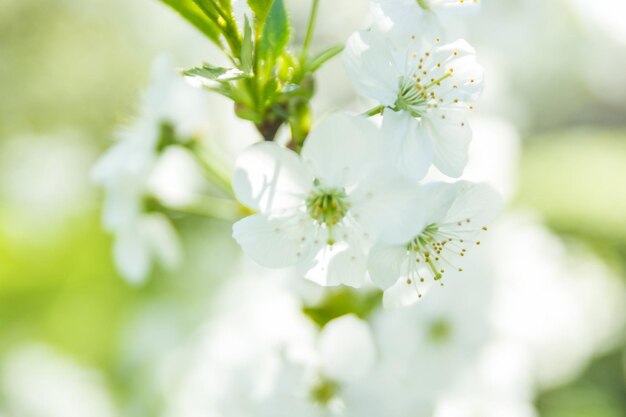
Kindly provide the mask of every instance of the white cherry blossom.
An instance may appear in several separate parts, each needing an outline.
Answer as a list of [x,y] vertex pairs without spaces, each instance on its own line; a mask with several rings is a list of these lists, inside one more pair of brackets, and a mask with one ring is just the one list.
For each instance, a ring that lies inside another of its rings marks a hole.
[[408,215],[403,212],[412,208],[417,195],[414,184],[384,171],[383,144],[379,129],[363,117],[336,114],[330,116],[313,129],[304,146],[301,156],[274,143],[258,143],[248,149],[238,158],[233,179],[235,194],[242,203],[259,212],[236,223],[233,228],[233,235],[246,254],[262,266],[273,268],[298,266],[307,278],[323,286],[349,285],[357,288],[363,284],[366,272],[366,254],[372,240],[381,235],[393,235],[403,228],[400,219]]
[[114,258],[119,271],[130,283],[137,284],[143,282],[151,271],[151,265],[156,262],[170,268],[180,264],[181,246],[173,226],[165,216],[151,210],[149,202],[155,198],[151,180],[163,149],[167,146],[187,141],[203,134],[206,128],[207,102],[200,92],[188,85],[177,74],[172,62],[165,56],[158,56],[153,66],[151,83],[143,96],[137,119],[118,133],[118,140],[96,163],[92,172],[93,181],[104,189],[103,223],[106,230],[114,234]]
[[453,184],[447,183],[433,183],[424,187],[422,208],[426,211],[423,217],[407,223],[403,240],[391,241],[379,241],[370,252],[368,262],[368,269],[373,282],[385,291],[385,301],[388,306],[411,304],[421,298],[435,282],[440,282],[447,271],[462,272],[461,261],[471,247],[480,245],[477,235],[487,230],[487,226],[499,212],[501,204],[499,195],[488,185],[459,181]]
[[441,22],[441,18],[476,11],[480,6],[480,0],[375,0],[371,2],[372,28],[384,32],[392,32],[391,36],[415,35],[415,28],[420,27],[420,34],[435,33],[444,38],[446,32]]
[[373,30],[354,33],[349,39],[343,56],[346,68],[358,93],[375,101],[384,107],[383,127],[387,134],[387,145],[392,164],[415,179],[423,179],[431,163],[449,177],[460,177],[468,160],[468,148],[472,135],[467,118],[467,111],[472,109],[483,88],[483,69],[476,61],[474,50],[464,39],[445,44],[440,36],[432,35],[429,43],[415,34],[404,34],[401,42],[393,42],[388,34]]
[[473,364],[482,347],[489,341],[490,333],[488,315],[492,295],[490,275],[485,273],[477,256],[476,269],[472,270],[471,278],[450,286],[440,293],[442,297],[429,297],[418,304],[393,311],[378,309],[367,319],[377,348],[376,362],[366,377],[340,385],[339,391],[346,406],[346,417],[375,417],[383,415],[408,417],[418,415],[433,415],[433,409],[442,393],[448,389],[465,369]]

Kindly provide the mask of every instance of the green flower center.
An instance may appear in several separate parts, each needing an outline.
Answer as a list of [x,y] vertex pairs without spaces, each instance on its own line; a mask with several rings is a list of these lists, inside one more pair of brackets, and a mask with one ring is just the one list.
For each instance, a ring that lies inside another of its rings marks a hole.
[[452,327],[450,323],[444,319],[440,319],[431,323],[428,331],[430,340],[436,343],[444,343],[450,339],[452,335]]
[[339,223],[346,215],[350,207],[345,190],[332,188],[320,188],[316,190],[307,198],[306,203],[307,210],[312,219],[321,225],[325,225],[329,228]]
[[339,385],[335,382],[329,379],[324,378],[314,385],[311,390],[310,395],[311,400],[315,403],[322,406],[328,406],[332,400],[336,397],[339,390]]
[[428,51],[423,58],[420,58],[417,70],[411,77],[402,77],[399,82],[398,95],[393,109],[396,111],[405,111],[417,118],[422,117],[430,107],[438,107],[441,98],[437,95],[436,87],[441,86],[441,82],[452,76],[452,72],[448,71],[443,75],[438,78],[434,78],[429,75],[431,70],[436,69],[437,65],[432,69],[424,69],[424,60],[431,56]]
[[414,117],[421,117],[425,110],[428,99],[427,93],[420,88],[415,84],[409,80],[400,82],[400,89],[395,105],[395,109],[401,111],[405,111],[409,113]]

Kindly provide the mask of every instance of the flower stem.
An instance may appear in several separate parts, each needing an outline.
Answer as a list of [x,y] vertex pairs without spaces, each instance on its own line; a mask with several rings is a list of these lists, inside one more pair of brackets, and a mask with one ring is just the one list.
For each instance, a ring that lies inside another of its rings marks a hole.
[[428,10],[430,9],[429,4],[425,1],[427,0],[417,0],[418,5],[423,9]]
[[368,117],[369,117],[384,113],[383,112],[385,107],[384,105],[379,105],[361,114]]
[[308,50],[313,37],[313,34],[316,22],[319,5],[319,0],[313,0],[312,6],[306,33],[301,54],[300,59],[303,63],[307,58]]
[[188,215],[206,217],[228,221],[235,221],[240,219],[246,215],[246,209],[234,200],[205,196],[193,203],[182,206],[163,205],[164,209],[175,212]]
[[208,179],[227,195],[228,197],[235,198],[231,182],[227,175],[213,163],[214,159],[203,146],[195,142],[191,142],[187,146],[200,165]]

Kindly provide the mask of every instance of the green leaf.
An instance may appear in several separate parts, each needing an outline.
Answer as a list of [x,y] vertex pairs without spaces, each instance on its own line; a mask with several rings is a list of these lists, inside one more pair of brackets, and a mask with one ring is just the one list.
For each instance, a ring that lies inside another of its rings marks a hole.
[[193,2],[219,29],[222,35],[228,44],[233,54],[239,54],[241,47],[241,43],[240,34],[233,13],[231,0],[193,0]]
[[259,58],[272,61],[283,53],[286,47],[290,37],[290,33],[288,17],[283,0],[274,0],[263,29],[259,43]]
[[267,18],[271,8],[274,0],[248,0],[247,2],[250,8],[253,12],[256,18],[258,25],[262,25]]
[[314,72],[317,70],[325,63],[343,51],[344,47],[343,45],[336,45],[325,50],[319,53],[312,58],[306,65],[306,72]]
[[252,32],[248,18],[245,15],[244,30],[244,35],[242,44],[241,55],[241,68],[244,73],[249,75],[252,74],[253,64],[253,53],[254,53],[252,37]]
[[365,319],[371,315],[373,311],[380,307],[382,297],[382,293],[378,290],[367,292],[362,292],[356,291],[350,288],[340,288],[336,289],[330,289],[323,299],[315,305],[303,306],[303,312],[321,328],[331,321],[346,314],[354,314],[360,318]]
[[199,7],[195,4],[193,0],[161,0],[162,2],[170,7],[209,38],[213,42],[221,48],[220,37],[220,28],[209,18],[205,15]]
[[205,63],[202,67],[195,67],[182,71],[183,75],[187,76],[204,78],[212,81],[225,82],[245,78],[249,76],[239,69],[233,68],[216,67]]
[[[218,5],[220,6],[222,10],[231,15],[232,15],[233,11],[232,0],[217,0]],[[216,0],[212,0],[210,1],[214,1]]]

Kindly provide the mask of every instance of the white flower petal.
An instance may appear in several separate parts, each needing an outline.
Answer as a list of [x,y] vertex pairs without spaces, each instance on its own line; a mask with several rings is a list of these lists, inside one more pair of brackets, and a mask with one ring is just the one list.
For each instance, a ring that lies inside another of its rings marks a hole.
[[177,267],[182,259],[182,248],[177,234],[171,223],[162,213],[148,213],[135,218],[115,231],[115,240],[113,248],[114,259],[120,272],[130,284],[142,284],[149,274],[154,260],[169,269]]
[[405,277],[399,279],[396,283],[384,292],[383,299],[383,305],[385,309],[392,310],[412,305],[422,300],[432,287],[434,282],[431,280],[427,280],[423,283],[419,282],[412,282],[408,285]]
[[[141,115],[146,129],[159,129],[161,123],[165,122],[169,123],[176,133],[177,139],[183,142],[189,140],[192,136],[204,133],[208,129],[206,116],[211,110],[207,96],[204,92],[190,85],[177,73],[174,62],[167,54],[161,54],[155,60],[152,67],[151,81],[148,90],[144,92],[142,103]],[[156,130],[154,136],[156,141],[158,134]]]
[[182,247],[177,233],[170,221],[163,214],[157,213],[152,213],[142,217],[141,222],[142,234],[147,244],[151,248],[152,254],[161,265],[169,269],[177,268],[181,263],[182,259]]
[[408,41],[415,41],[416,39],[433,41],[437,36],[442,37],[445,33],[442,26],[436,16],[432,11],[423,9],[418,5],[416,0],[374,0],[372,6],[373,28],[378,31],[383,32],[386,36],[397,48],[407,44]]
[[306,278],[322,286],[335,286],[344,285],[356,288],[361,287],[364,283],[366,271],[366,260],[364,252],[356,244],[352,246],[343,241],[335,243],[331,246],[325,246],[321,248],[311,263],[307,265]]
[[390,245],[376,244],[370,251],[368,258],[368,271],[371,279],[376,286],[384,290],[386,290],[391,287],[403,276],[407,276],[407,264],[409,256],[405,247],[401,245]]
[[439,103],[439,108],[467,108],[467,104],[474,102],[480,97],[484,87],[484,68],[476,61],[476,52],[472,46],[464,40],[460,39],[454,42],[446,44],[434,49],[424,64],[427,67],[433,67],[429,71],[429,76],[440,80],[444,75],[448,76],[432,88],[438,98],[444,100]]
[[127,182],[114,186],[106,187],[106,193],[103,204],[102,215],[103,228],[113,233],[121,227],[124,227],[136,221],[138,217],[142,215],[144,201],[143,198],[143,189],[142,184],[138,184],[134,182],[129,178]]
[[415,180],[421,180],[425,176],[433,162],[434,156],[434,151],[433,146],[420,121],[412,117],[407,112],[396,112],[386,109],[383,120],[383,132],[385,136],[386,150],[385,154],[390,161],[390,165],[395,168],[401,173]]
[[324,375],[333,379],[341,381],[354,381],[365,376],[374,364],[376,353],[374,340],[368,324],[353,315],[346,315],[333,320],[327,324],[320,333],[319,348],[321,356],[322,368]]
[[502,209],[503,203],[502,198],[494,188],[487,184],[481,183],[477,184],[465,181],[458,181],[453,186],[456,197],[454,201],[446,213],[443,221],[449,225],[440,229],[448,231],[452,230],[456,233],[462,232],[470,234],[478,231],[492,222]]
[[304,145],[301,158],[324,187],[338,187],[342,188],[351,186],[358,182],[374,168],[383,162],[381,157],[383,148],[381,130],[364,117],[338,113],[329,116],[312,130]]
[[313,235],[312,228],[314,227],[312,222],[307,222],[305,218],[295,215],[270,219],[261,214],[255,214],[239,221],[233,225],[233,237],[240,245],[245,253],[257,263],[268,268],[281,268],[295,265],[302,261],[309,256],[311,244],[309,237]]
[[471,141],[472,133],[467,120],[463,113],[459,111],[447,110],[435,110],[428,113],[428,117],[423,117],[423,125],[434,146],[434,165],[444,174],[453,178],[457,178],[461,176],[468,161],[469,145]]
[[454,184],[455,183],[439,182],[432,182],[424,185],[422,190],[423,190],[425,209],[425,224],[428,225],[443,222],[446,214],[459,194]]
[[426,0],[430,3],[430,7],[436,11],[449,10],[463,11],[464,12],[477,10],[480,6],[481,0],[468,0],[464,1],[456,0]]
[[305,166],[301,162],[296,153],[280,146],[275,143],[264,142],[255,144],[246,149],[237,159],[233,179],[233,188],[238,199],[242,204],[265,213],[270,213],[303,205],[305,197],[311,186],[312,180]]
[[343,55],[343,60],[348,74],[357,92],[362,95],[387,106],[392,106],[397,98],[398,80],[401,74],[392,64],[392,58],[389,46],[385,41],[385,37],[373,32],[356,32],[348,40]]
[[350,195],[350,200],[352,207],[350,212],[363,228],[365,232],[374,239],[380,239],[389,243],[404,243],[409,241],[425,227],[424,220],[423,199],[418,185],[412,181],[397,175],[383,172],[375,173],[362,181],[359,185]]
[[133,227],[123,229],[116,234],[113,247],[114,260],[118,270],[128,283],[135,285],[142,284],[146,279],[150,271],[151,263],[150,249],[144,240],[140,232]]

